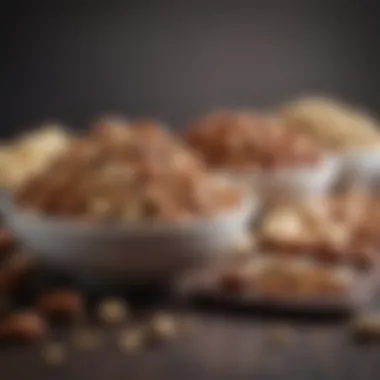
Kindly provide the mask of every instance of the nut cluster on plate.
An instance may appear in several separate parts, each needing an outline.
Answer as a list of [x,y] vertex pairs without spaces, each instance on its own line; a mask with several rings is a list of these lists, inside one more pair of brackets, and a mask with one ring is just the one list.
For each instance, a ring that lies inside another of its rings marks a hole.
[[130,123],[121,119],[107,118],[97,122],[86,135],[72,140],[67,150],[49,168],[26,183],[16,194],[15,198],[18,206],[46,214],[62,216],[73,216],[90,220],[115,220],[135,221],[144,219],[178,220],[209,216],[235,206],[243,199],[240,189],[224,182],[211,173],[195,155],[157,122],[149,120],[137,120]]
[[231,292],[250,294],[254,294],[264,297],[270,296],[283,297],[311,297],[340,296],[344,294],[349,288],[353,284],[354,276],[350,270],[334,269],[321,266],[302,261],[287,261],[277,258],[253,258],[246,265],[222,271],[219,276],[219,285],[221,289]]
[[265,247],[278,253],[291,256],[310,255],[325,262],[350,262],[362,266],[372,265],[379,242],[378,235],[380,231],[380,200],[378,196],[365,191],[360,191],[341,195],[334,195],[312,200],[294,200],[270,205],[264,214],[258,228],[258,238]]
[[304,135],[289,128],[277,117],[260,114],[250,111],[241,111],[223,110],[205,116],[191,125],[185,133],[184,137],[188,144],[198,151],[207,163],[212,167],[222,169],[255,171],[268,170],[276,168],[309,167],[316,165],[320,160],[322,152],[319,146],[312,140]]

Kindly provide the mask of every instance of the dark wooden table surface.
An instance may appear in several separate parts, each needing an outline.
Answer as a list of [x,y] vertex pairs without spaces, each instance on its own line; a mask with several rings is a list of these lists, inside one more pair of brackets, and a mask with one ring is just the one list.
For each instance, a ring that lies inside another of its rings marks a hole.
[[[88,351],[81,351],[72,343],[66,330],[55,332],[54,338],[61,342],[67,350],[67,357],[63,364],[57,366],[49,365],[41,354],[43,343],[26,346],[16,346],[3,349],[0,356],[0,366],[2,378],[19,380],[32,378],[47,379],[151,379],[180,380],[191,379],[276,379],[356,379],[361,380],[378,379],[380,375],[380,346],[373,344],[355,344],[348,333],[346,324],[335,320],[300,318],[268,317],[213,311],[181,306],[175,308],[181,328],[177,338],[169,342],[151,347],[145,350],[130,353],[120,349],[117,343],[121,330],[101,327],[101,346]],[[278,331],[287,331],[287,342],[280,343],[276,337]]]

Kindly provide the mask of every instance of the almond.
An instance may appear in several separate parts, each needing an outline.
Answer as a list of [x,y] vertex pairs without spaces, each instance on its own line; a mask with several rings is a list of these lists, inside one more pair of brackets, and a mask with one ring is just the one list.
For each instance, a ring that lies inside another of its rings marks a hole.
[[72,290],[55,290],[41,295],[37,301],[37,306],[40,311],[47,316],[52,317],[68,317],[73,318],[82,316],[85,310],[85,303],[83,298],[81,294],[76,291]]
[[12,314],[0,323],[0,338],[5,339],[32,341],[38,340],[42,338],[46,335],[48,328],[46,324],[44,319],[35,311],[31,310],[25,310],[23,311],[19,311]]

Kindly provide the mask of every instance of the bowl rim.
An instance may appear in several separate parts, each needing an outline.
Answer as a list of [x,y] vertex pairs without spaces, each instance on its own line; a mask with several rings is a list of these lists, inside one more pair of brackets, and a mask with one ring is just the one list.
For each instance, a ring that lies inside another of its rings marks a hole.
[[327,152],[321,156],[319,160],[314,164],[306,164],[282,167],[276,167],[269,169],[263,169],[255,170],[245,169],[241,170],[237,169],[222,169],[218,170],[219,174],[228,177],[234,177],[238,176],[243,177],[260,177],[278,175],[289,175],[301,173],[309,174],[310,173],[318,173],[328,168],[333,169],[339,166],[342,162],[343,155],[339,153],[333,152]]
[[223,173],[226,177],[236,179],[236,178],[243,181],[254,181],[255,186],[259,185],[260,181],[275,180],[280,178],[289,177],[290,180],[297,180],[298,177],[303,181],[308,181],[313,178],[316,178],[322,175],[326,176],[330,175],[338,175],[342,168],[344,163],[342,155],[336,153],[324,155],[320,161],[314,165],[274,168],[270,170],[254,171],[235,171],[231,170]]
[[193,218],[174,221],[156,220],[149,221],[145,220],[133,222],[108,221],[103,223],[98,221],[91,221],[72,218],[67,218],[51,215],[45,215],[35,212],[18,208],[14,203],[10,194],[2,194],[1,209],[5,224],[10,225],[17,223],[27,223],[31,226],[39,226],[43,225],[49,228],[59,228],[66,231],[91,232],[91,233],[98,232],[129,232],[133,233],[144,232],[184,231],[193,230],[199,230],[207,227],[214,223],[241,215],[247,215],[247,217],[255,212],[260,206],[260,198],[245,191],[243,191],[241,199],[236,205],[221,210],[215,214],[200,218]]

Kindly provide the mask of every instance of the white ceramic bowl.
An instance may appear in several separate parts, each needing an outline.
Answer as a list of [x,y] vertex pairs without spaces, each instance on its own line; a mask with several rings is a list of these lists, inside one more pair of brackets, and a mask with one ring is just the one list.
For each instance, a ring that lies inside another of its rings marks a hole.
[[329,192],[341,175],[342,167],[342,158],[337,155],[326,155],[316,167],[305,167],[274,170],[257,174],[258,173],[237,174],[236,177],[250,187],[254,192],[258,192],[264,197],[274,194],[288,194],[299,197],[312,197],[324,195]]
[[115,225],[91,225],[87,223],[48,218],[17,210],[8,199],[3,208],[5,222],[19,242],[33,253],[36,257],[54,265],[64,266],[75,272],[112,280],[145,280],[168,279],[195,265],[229,254],[237,236],[245,232],[252,217],[258,213],[259,203],[247,197],[237,208],[208,219],[188,222]]

